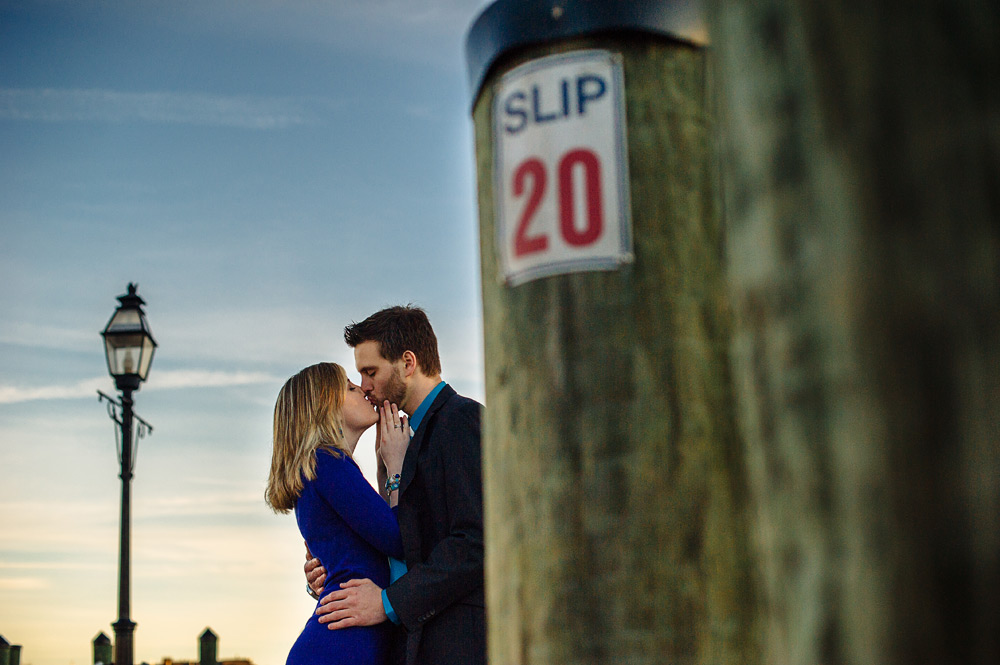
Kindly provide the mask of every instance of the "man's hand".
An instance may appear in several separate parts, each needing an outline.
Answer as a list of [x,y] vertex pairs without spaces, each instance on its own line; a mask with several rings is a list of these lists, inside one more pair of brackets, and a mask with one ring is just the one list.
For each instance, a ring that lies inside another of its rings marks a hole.
[[319,559],[314,558],[307,545],[306,548],[306,562],[304,566],[304,570],[308,585],[312,590],[317,598],[323,591],[326,579],[326,571]]
[[321,599],[321,603],[316,612],[319,622],[328,624],[330,630],[354,626],[368,626],[378,624],[388,620],[382,603],[381,588],[368,579],[359,580],[350,580],[340,585],[340,589],[332,592]]

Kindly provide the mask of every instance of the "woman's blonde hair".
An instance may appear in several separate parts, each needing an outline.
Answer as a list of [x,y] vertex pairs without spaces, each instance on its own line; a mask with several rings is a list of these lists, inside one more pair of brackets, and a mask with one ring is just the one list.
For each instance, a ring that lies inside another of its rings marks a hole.
[[304,487],[304,479],[316,479],[315,452],[320,449],[327,450],[336,456],[340,453],[350,456],[351,452],[346,446],[343,434],[343,405],[348,382],[345,370],[335,363],[320,363],[306,368],[288,380],[279,393],[275,406],[273,428],[273,448],[270,472],[265,493],[265,500],[274,512],[286,513],[293,509]]

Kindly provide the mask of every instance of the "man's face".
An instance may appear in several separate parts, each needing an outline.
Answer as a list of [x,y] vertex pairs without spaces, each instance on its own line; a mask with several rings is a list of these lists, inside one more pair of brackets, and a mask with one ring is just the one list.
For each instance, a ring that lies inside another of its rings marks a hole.
[[357,345],[354,349],[356,365],[361,377],[361,387],[371,402],[377,406],[381,405],[387,400],[398,407],[402,407],[406,397],[406,386],[402,374],[402,360],[392,363],[381,355],[380,344],[375,341],[366,341]]

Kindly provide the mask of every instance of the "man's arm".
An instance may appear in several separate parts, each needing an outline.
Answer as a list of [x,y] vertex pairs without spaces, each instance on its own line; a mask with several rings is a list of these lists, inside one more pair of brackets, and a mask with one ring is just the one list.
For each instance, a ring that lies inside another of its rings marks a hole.
[[369,579],[350,580],[340,585],[340,589],[325,596],[316,611],[319,623],[328,624],[330,631],[353,626],[366,626],[378,624],[387,620],[381,597],[382,589]]

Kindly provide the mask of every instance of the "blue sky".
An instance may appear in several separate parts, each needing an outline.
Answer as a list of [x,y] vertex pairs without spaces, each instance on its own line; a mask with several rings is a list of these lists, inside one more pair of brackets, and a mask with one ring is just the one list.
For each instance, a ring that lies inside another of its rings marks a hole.
[[[156,428],[140,445],[133,491],[133,598],[137,660],[195,659],[198,634],[208,625],[220,635],[220,657],[245,656],[262,665],[280,665],[311,608],[301,577],[301,544],[292,517],[272,515],[263,504],[274,396],[285,378],[307,364],[329,359],[353,369],[352,355],[342,342],[343,326],[389,304],[412,302],[425,306],[439,335],[445,378],[470,397],[483,398],[478,252],[472,133],[463,49],[466,31],[488,2],[479,0],[177,1],[0,1],[0,431],[0,634],[23,647],[23,665],[89,664],[91,639],[115,620],[119,494],[113,425],[95,391],[113,392],[99,335],[129,281],[136,281],[159,345],[148,383],[136,394],[136,411]],[[369,437],[357,454],[371,455]]]

